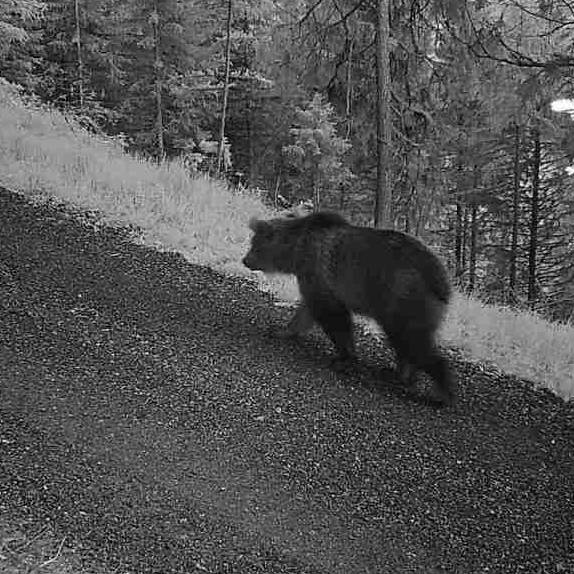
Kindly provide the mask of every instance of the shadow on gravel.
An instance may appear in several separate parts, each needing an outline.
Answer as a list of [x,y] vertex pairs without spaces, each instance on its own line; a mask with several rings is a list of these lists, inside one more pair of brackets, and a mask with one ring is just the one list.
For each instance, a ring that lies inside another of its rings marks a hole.
[[292,343],[268,335],[288,317],[249,283],[189,264],[180,256],[132,245],[127,232],[105,228],[90,218],[70,219],[61,208],[32,206],[5,190],[0,196],[0,511],[41,523],[46,520],[82,556],[123,572],[299,573],[564,572],[574,568],[571,532],[574,513],[572,409],[556,398],[452,356],[460,382],[460,404],[452,410],[429,407],[425,385],[410,397],[396,383],[387,350],[371,337],[359,336],[360,365],[356,371],[339,373],[327,367],[331,348],[318,333]]

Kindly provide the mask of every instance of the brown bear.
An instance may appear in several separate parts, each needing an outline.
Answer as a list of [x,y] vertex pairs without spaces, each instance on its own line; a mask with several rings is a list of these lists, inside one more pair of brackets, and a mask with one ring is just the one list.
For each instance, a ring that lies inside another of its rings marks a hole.
[[355,359],[351,312],[373,318],[385,332],[396,353],[401,379],[407,383],[413,383],[416,369],[424,371],[433,379],[441,402],[452,403],[455,397],[452,377],[446,359],[439,353],[435,340],[435,334],[441,323],[451,296],[451,288],[444,265],[423,243],[408,234],[388,229],[375,229],[350,225],[340,214],[320,212],[301,217],[290,217],[267,220],[251,220],[250,227],[253,233],[251,248],[242,261],[249,269],[296,275],[303,301],[289,325],[288,332],[293,335],[307,330],[315,322],[319,324],[334,344],[340,359],[346,361]]

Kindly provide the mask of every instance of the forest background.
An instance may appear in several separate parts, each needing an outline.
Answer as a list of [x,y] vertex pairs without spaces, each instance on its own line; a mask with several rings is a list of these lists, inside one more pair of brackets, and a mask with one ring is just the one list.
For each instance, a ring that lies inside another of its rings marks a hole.
[[227,179],[232,186],[257,190],[267,203],[279,208],[302,203],[342,211],[359,224],[378,224],[381,201],[388,210],[385,223],[424,238],[444,256],[459,287],[488,301],[532,308],[552,319],[574,321],[574,190],[569,170],[574,154],[574,127],[568,114],[556,114],[550,103],[571,96],[574,77],[574,2],[559,0],[2,0],[0,7],[0,75],[44,101],[72,113],[89,129],[113,135],[128,151],[162,161],[178,157],[192,173],[207,172]]

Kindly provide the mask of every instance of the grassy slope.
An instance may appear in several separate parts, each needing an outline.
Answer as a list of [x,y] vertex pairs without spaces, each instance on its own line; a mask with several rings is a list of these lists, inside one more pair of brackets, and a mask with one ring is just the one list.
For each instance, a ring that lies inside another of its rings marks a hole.
[[[223,184],[206,178],[190,178],[178,162],[170,162],[161,166],[125,154],[117,143],[90,135],[60,113],[23,103],[15,89],[0,79],[0,185],[20,191],[38,201],[54,197],[85,210],[98,210],[110,223],[133,224],[143,229],[143,242],[181,251],[191,262],[208,265],[229,273],[247,275],[240,262],[249,242],[249,232],[245,223],[252,215],[264,215],[270,213],[254,195],[230,192]],[[492,363],[502,370],[535,381],[567,398],[574,397],[574,330],[571,326],[550,324],[535,316],[487,306],[458,294],[442,333],[443,340],[458,347],[468,356]],[[297,297],[297,291],[292,280],[259,277],[260,283],[288,301]]]

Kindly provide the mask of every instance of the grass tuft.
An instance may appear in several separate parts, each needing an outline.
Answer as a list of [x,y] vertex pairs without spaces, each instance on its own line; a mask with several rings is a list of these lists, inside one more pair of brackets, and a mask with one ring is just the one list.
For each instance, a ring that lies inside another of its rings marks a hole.
[[6,520],[0,518],[0,571],[4,574],[28,574],[40,572],[47,574],[107,574],[104,569],[90,567],[89,571],[83,567],[78,558],[66,545],[66,538],[57,539],[49,526],[41,527],[33,526],[24,521],[17,522],[13,519]]
[[457,347],[468,357],[495,365],[505,372],[514,374],[551,390],[564,398],[574,398],[574,329],[571,325],[559,323],[550,323],[534,313],[525,311],[519,312],[509,308],[488,305],[465,295],[456,293],[443,329],[443,338],[449,344]]

